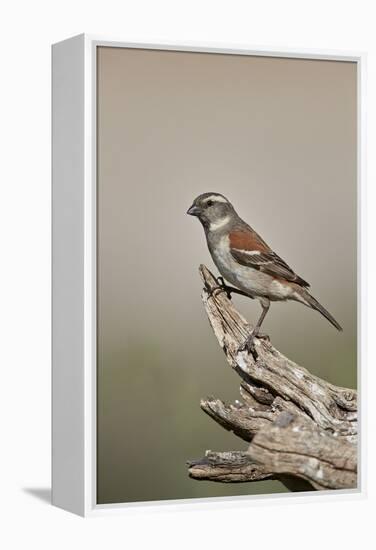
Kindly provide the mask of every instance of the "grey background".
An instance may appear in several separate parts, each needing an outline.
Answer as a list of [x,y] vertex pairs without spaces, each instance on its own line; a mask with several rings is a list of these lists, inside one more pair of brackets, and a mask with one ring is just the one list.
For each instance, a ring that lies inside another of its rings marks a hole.
[[[293,268],[312,285],[312,294],[333,314],[345,330],[340,335],[321,315],[295,303],[273,304],[264,326],[275,347],[313,372],[339,385],[356,387],[356,69],[355,63],[99,47],[98,53],[98,473],[98,503],[279,492],[285,490],[279,482],[227,485],[189,480],[185,460],[202,456],[206,450],[245,449],[247,445],[215,424],[199,408],[199,399],[211,394],[228,401],[238,398],[238,377],[231,372],[209,326],[200,299],[201,284],[196,270],[201,262],[213,268],[200,224],[184,214],[197,194],[208,191],[222,192],[231,200],[238,211]],[[258,303],[234,296],[235,303],[252,322],[259,314]]]

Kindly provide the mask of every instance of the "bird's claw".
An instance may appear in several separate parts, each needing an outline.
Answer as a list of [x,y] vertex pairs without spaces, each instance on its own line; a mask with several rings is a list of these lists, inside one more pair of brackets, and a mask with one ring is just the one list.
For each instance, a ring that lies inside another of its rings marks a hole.
[[270,340],[270,339],[269,335],[260,332],[256,333],[253,330],[247,337],[243,343],[239,346],[238,351],[238,352],[242,352],[247,351],[247,353],[253,353],[255,350],[255,341],[254,343],[255,338],[262,339],[268,342],[269,344]]
[[239,346],[238,351],[238,352],[242,352],[247,351],[247,353],[252,353],[254,350],[254,341],[255,335],[253,331],[247,336],[247,337],[243,343]]
[[218,286],[209,290],[209,297],[218,295],[219,294],[223,292],[225,292],[228,299],[231,300],[231,292],[229,288],[225,283],[223,277],[219,277],[215,280],[218,284]]

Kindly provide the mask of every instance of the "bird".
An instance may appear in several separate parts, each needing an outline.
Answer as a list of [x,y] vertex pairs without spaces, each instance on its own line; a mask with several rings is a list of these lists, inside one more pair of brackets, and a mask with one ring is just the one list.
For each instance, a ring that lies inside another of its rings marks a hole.
[[[252,352],[254,348],[254,337],[261,337],[260,328],[269,310],[271,302],[292,300],[303,304],[322,314],[338,331],[342,331],[342,327],[334,318],[308,291],[310,284],[296,274],[290,266],[279,256],[272,249],[261,237],[258,233],[239,216],[231,203],[224,195],[214,192],[206,192],[196,197],[186,214],[197,217],[203,226],[209,251],[214,262],[221,275],[217,280],[219,291],[225,291],[230,298],[232,293],[237,293],[261,301],[262,312],[253,329],[238,350]],[[232,286],[226,285],[225,280],[229,282]]]

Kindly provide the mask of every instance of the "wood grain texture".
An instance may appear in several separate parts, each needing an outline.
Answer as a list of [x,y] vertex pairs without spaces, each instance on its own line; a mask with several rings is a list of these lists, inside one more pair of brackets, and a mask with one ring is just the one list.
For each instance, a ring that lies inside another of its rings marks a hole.
[[218,282],[205,266],[200,266],[200,272],[204,285],[202,300],[215,335],[226,356],[228,362],[241,378],[240,393],[241,400],[229,405],[214,397],[201,400],[201,409],[222,426],[250,444],[247,452],[233,451],[222,453],[207,452],[204,458],[188,462],[190,478],[226,482],[252,482],[267,479],[280,479],[290,490],[314,490],[356,488],[357,484],[357,392],[352,389],[338,387],[315,376],[283,355],[264,339],[255,339],[254,353],[237,351],[252,328],[234,306],[224,292],[218,292]]

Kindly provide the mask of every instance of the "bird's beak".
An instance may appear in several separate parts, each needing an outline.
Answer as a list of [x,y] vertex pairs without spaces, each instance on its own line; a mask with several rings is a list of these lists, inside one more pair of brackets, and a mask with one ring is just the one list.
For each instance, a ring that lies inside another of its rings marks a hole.
[[200,209],[200,208],[195,205],[193,205],[187,210],[187,214],[190,215],[194,216],[198,216],[201,210]]

